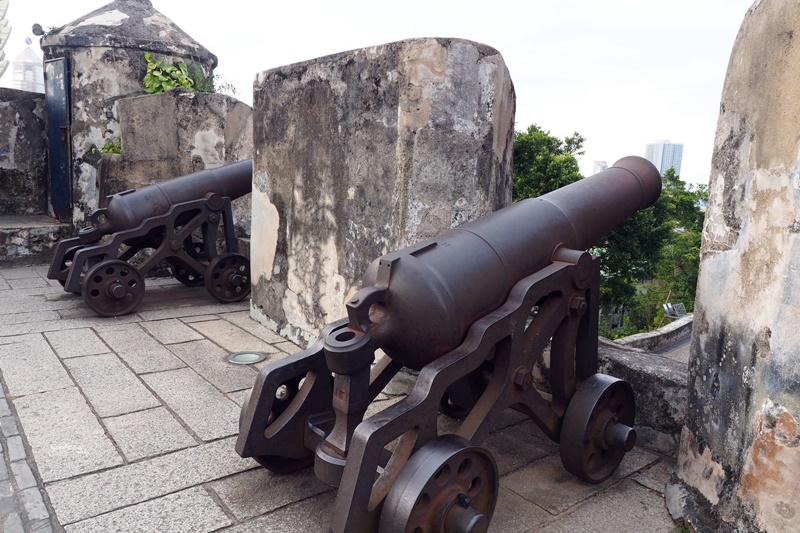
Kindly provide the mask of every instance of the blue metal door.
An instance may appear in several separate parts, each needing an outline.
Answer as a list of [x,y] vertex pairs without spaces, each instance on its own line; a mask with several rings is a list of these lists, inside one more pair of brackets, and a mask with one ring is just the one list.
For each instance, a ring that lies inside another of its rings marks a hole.
[[58,218],[72,219],[72,180],[70,150],[71,141],[70,130],[69,63],[67,57],[46,61],[44,65],[48,138],[49,142],[50,200],[54,213]]

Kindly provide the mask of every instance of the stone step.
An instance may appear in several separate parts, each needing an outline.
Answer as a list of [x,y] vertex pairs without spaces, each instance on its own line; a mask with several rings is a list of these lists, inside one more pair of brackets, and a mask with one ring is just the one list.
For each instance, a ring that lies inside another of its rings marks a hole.
[[0,216],[0,266],[18,266],[48,263],[52,256],[53,247],[62,239],[72,236],[73,229],[70,224],[61,223],[57,220],[45,215],[24,215],[20,216]]

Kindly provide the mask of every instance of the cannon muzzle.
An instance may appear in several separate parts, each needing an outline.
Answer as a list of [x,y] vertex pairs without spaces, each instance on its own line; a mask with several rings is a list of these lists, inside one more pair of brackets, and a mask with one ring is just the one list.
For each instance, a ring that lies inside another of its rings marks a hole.
[[370,333],[375,342],[395,361],[417,370],[460,345],[473,322],[502,305],[516,283],[564,257],[572,250],[586,250],[599,243],[606,234],[636,212],[655,203],[660,194],[662,182],[658,170],[647,160],[634,156],[621,159],[604,171],[537,198],[530,198],[402,250],[385,255],[371,263],[362,280],[362,287],[347,304],[351,328]]
[[252,180],[252,160],[246,160],[214,169],[200,171],[134,190],[126,191],[109,196],[107,208],[97,210],[91,214],[92,226],[80,229],[79,236],[84,245],[96,242],[103,236],[120,231],[135,228],[146,219],[165,214],[174,204],[205,198],[212,204],[218,204],[218,208],[222,208],[222,197],[236,199],[250,192]]

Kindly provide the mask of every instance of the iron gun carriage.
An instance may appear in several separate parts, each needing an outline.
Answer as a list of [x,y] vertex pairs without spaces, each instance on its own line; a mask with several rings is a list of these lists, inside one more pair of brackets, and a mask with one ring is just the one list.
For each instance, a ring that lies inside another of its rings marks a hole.
[[[551,440],[558,442],[563,466],[573,475],[595,484],[608,478],[635,443],[635,401],[630,384],[598,372],[599,260],[586,251],[634,213],[655,203],[661,191],[661,178],[656,168],[643,158],[627,157],[605,171],[538,198],[525,200],[405,249],[388,254],[373,262],[362,279],[362,288],[346,303],[347,318],[326,325],[317,341],[307,349],[263,368],[242,408],[236,451],[277,473],[287,473],[313,464],[318,478],[339,489],[330,528],[331,532],[378,531],[382,533],[435,531],[486,532],[498,497],[498,471],[492,455],[480,445],[507,407],[527,414]],[[370,417],[364,417],[371,403],[403,366],[420,372],[407,397]],[[549,349],[549,394],[535,386],[533,370]],[[455,433],[440,435],[436,420],[439,410],[462,420]]]
[[[249,260],[238,252],[230,201],[251,192],[252,160],[247,160],[210,170],[204,170],[134,190],[125,191],[107,197],[107,207],[95,210],[90,215],[91,225],[80,230],[77,237],[62,240],[56,247],[47,278],[58,280],[66,291],[80,294],[91,309],[103,316],[119,316],[133,311],[141,301],[145,290],[143,277],[161,261],[166,260],[175,279],[188,286],[203,286],[220,302],[240,301],[250,293],[250,273]],[[218,241],[220,224],[222,228],[223,251]],[[131,260],[135,258],[140,260],[135,266]]]

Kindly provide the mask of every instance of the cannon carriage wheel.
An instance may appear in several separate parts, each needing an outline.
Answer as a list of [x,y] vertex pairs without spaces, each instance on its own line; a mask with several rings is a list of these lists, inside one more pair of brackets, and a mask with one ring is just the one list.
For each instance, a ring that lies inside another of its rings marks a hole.
[[229,252],[219,255],[209,262],[204,275],[204,283],[208,292],[219,301],[225,303],[240,301],[249,295],[251,289],[250,284],[250,262],[244,255]]
[[125,315],[137,307],[143,298],[145,290],[144,280],[135,267],[123,260],[105,260],[89,268],[84,277],[81,287],[81,294],[88,307],[100,315],[108,317]]
[[611,476],[624,457],[625,453],[635,447],[636,433],[633,428],[635,416],[635,400],[632,388],[627,382],[610,376],[598,373],[591,376],[581,384],[567,407],[562,426],[559,442],[560,454],[563,465],[568,472],[585,481],[592,483],[600,483]]
[[495,460],[488,451],[455,434],[448,434],[429,441],[413,454],[401,470],[387,496],[382,509],[379,526],[379,533],[430,533],[442,531],[453,531],[459,533],[486,533],[494,511],[499,491],[499,479]]

